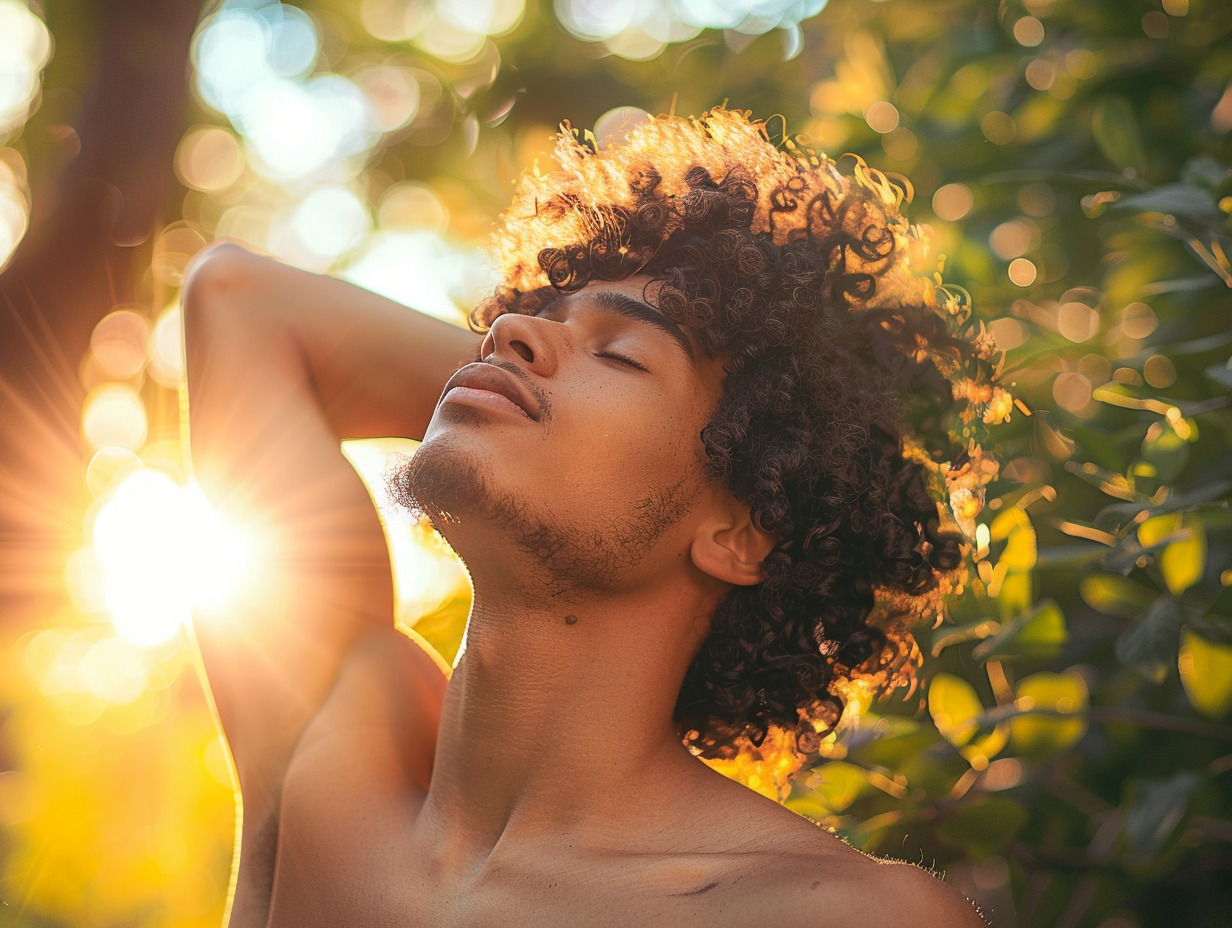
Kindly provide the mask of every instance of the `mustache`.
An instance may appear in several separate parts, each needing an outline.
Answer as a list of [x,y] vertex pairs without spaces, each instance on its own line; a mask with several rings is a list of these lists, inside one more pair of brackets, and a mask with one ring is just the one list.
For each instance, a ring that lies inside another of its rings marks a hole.
[[545,425],[550,421],[552,412],[551,403],[545,391],[531,379],[529,375],[517,365],[508,361],[489,357],[488,359],[480,359],[480,363],[488,364],[498,368],[514,377],[535,399],[539,407],[541,423]]

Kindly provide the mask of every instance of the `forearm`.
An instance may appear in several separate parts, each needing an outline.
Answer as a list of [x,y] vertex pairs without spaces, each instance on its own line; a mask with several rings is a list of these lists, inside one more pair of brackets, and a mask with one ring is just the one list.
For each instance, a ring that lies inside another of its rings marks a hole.
[[393,436],[421,438],[446,379],[462,364],[473,359],[480,337],[457,326],[414,311],[338,279],[312,274],[251,254],[233,245],[212,247],[195,265],[187,285],[189,294],[204,291],[204,300],[223,299],[249,325],[285,334],[297,350],[313,393],[332,431],[338,439]]

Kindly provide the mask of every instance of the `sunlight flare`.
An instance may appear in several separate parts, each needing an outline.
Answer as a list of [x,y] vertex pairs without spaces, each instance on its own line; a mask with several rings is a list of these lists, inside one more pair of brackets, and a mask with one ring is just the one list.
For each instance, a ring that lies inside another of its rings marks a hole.
[[212,510],[198,486],[181,487],[168,474],[149,468],[126,477],[99,511],[94,521],[93,541],[103,567],[105,601],[117,633],[134,643],[152,647],[171,639],[194,609],[210,612],[224,608],[243,584],[252,552],[251,540],[236,527],[228,524]]

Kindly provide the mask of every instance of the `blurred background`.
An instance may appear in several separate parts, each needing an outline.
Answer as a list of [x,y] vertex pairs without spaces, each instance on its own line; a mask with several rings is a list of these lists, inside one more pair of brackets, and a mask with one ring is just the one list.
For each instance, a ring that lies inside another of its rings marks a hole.
[[[768,119],[773,139],[800,138],[835,156],[851,151],[913,186],[909,218],[931,228],[933,258],[1005,350],[1003,374],[1022,406],[995,435],[1003,466],[980,520],[969,582],[944,625],[920,631],[925,686],[885,702],[853,701],[861,720],[824,746],[824,763],[804,768],[772,756],[730,771],[862,848],[935,867],[983,906],[994,926],[1224,926],[1232,906],[1232,463],[1232,5],[1222,0],[306,0],[296,5],[262,0],[0,0],[0,926],[99,928],[219,925],[229,878],[234,805],[225,750],[215,733],[183,626],[190,610],[219,602],[245,574],[245,538],[212,515],[185,468],[178,293],[187,261],[222,236],[312,270],[335,274],[456,323],[493,282],[480,251],[518,173],[545,159],[560,120],[604,138],[644,112],[696,113],[721,102]],[[466,585],[455,563],[392,518],[401,614],[451,657],[466,613]],[[395,441],[348,446],[359,471],[378,475]]]

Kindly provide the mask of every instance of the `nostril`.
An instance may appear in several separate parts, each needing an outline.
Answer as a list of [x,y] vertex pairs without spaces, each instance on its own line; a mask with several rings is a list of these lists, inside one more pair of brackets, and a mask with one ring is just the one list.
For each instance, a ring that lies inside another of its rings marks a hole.
[[511,340],[509,343],[511,349],[515,352],[525,361],[529,363],[534,361],[535,357],[533,350],[525,343],[519,340]]

